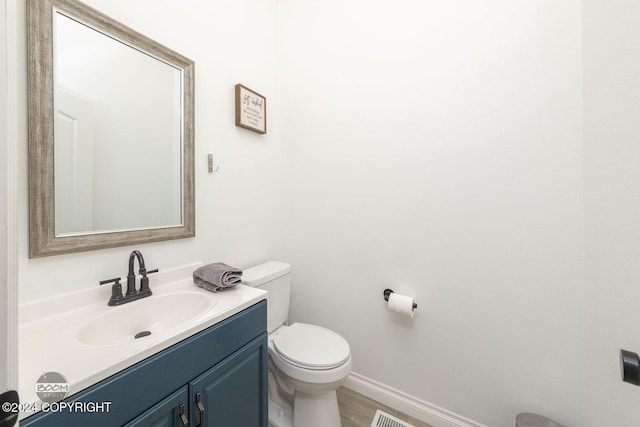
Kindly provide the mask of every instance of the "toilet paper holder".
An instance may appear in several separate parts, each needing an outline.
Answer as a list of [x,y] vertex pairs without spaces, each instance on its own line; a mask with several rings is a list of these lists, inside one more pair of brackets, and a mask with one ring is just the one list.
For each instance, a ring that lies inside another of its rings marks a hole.
[[[383,291],[384,299],[386,301],[390,300],[389,299],[389,295],[392,293],[394,293],[394,291],[388,288]],[[413,309],[415,309],[419,306],[416,305],[418,304],[414,302],[413,305]]]

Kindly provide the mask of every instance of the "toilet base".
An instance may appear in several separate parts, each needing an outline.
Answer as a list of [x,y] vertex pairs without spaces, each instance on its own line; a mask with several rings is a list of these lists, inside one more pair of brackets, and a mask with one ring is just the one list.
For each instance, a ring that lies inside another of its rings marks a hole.
[[341,421],[335,389],[324,393],[307,393],[296,391],[294,399],[293,423],[293,427],[341,427]]
[[331,391],[319,394],[315,393],[311,394],[297,391],[294,401],[294,410],[292,411],[290,407],[283,407],[270,399],[268,407],[269,415],[269,423],[276,427],[341,427],[341,420],[335,391]]
[[284,408],[276,403],[269,399],[268,406],[268,415],[269,423],[275,427],[293,427],[293,412],[290,407]]

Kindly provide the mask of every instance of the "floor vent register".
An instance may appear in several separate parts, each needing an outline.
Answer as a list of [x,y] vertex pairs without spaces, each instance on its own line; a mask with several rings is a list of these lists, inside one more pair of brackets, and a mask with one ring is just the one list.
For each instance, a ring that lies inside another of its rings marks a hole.
[[405,422],[378,409],[375,414],[372,422],[371,427],[416,427],[411,424]]

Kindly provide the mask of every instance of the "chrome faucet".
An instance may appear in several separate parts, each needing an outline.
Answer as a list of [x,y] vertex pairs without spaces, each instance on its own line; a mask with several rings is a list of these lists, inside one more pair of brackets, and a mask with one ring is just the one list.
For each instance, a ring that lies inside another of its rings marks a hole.
[[[140,251],[134,250],[130,255],[128,264],[127,285],[127,290],[125,295],[122,294],[122,286],[120,283],[121,277],[100,281],[99,285],[113,283],[112,290],[112,294],[108,302],[108,306],[113,306],[120,305],[146,297],[152,295],[149,285],[149,280],[147,275],[158,272],[158,269],[147,271],[145,266],[144,257]],[[134,269],[134,262],[136,258],[138,260],[139,270],[139,274],[142,276],[140,282],[140,289],[136,290],[136,285]]]

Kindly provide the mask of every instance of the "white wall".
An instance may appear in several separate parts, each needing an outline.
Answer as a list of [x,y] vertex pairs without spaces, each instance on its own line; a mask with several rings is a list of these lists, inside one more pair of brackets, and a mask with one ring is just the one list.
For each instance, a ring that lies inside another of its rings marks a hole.
[[[126,274],[128,257],[132,249],[140,249],[144,254],[147,267],[165,269],[198,261],[224,261],[242,268],[252,264],[281,256],[282,248],[281,190],[282,184],[281,152],[276,51],[275,1],[242,0],[191,1],[187,8],[182,2],[147,0],[132,2],[124,0],[85,0],[88,4],[195,61],[196,113],[196,238],[30,260],[27,255],[28,235],[27,210],[27,146],[20,146],[20,193],[19,231],[20,293],[21,303],[63,292],[98,285],[98,280]],[[241,82],[266,96],[270,113],[269,133],[262,136],[234,126],[234,85]],[[207,171],[207,153],[212,153],[221,171],[211,176]],[[26,121],[21,127],[26,136]]]
[[584,74],[584,132],[585,154],[586,285],[587,377],[587,402],[589,426],[633,427],[638,425],[640,417],[640,388],[622,382],[620,378],[619,356],[620,348],[640,353],[640,254],[640,224],[637,219],[640,208],[640,119],[640,86],[637,81],[640,74],[640,3],[634,0],[611,1],[601,0],[584,0],[583,6]]
[[[7,225],[7,166],[6,144],[1,144],[0,149],[0,193],[0,246],[0,343],[8,343],[8,322],[7,315],[8,311],[7,286],[6,282],[7,272],[7,239],[6,235]],[[7,123],[8,115],[8,98],[7,93],[8,71],[6,66],[8,57],[7,44],[7,31],[6,0],[0,0],[0,26],[3,30],[0,33],[0,76],[0,134],[4,138],[8,133]],[[6,363],[8,350],[8,346],[2,344],[0,354],[0,393],[8,389],[8,375]]]
[[16,196],[17,186],[17,160],[16,151],[22,140],[19,135],[18,117],[24,112],[18,101],[22,94],[17,84],[20,67],[17,51],[25,49],[19,38],[20,31],[17,23],[24,15],[24,9],[19,1],[11,0],[0,0],[0,7],[0,83],[0,133],[2,140],[0,151],[0,301],[0,391],[7,389],[18,389],[18,333],[17,329],[18,313],[17,258],[16,254],[17,234],[15,223],[17,212]]
[[[351,344],[355,372],[492,427],[510,426],[516,413],[523,411],[541,412],[571,426],[585,425],[582,395],[584,389],[582,158],[581,135],[581,14],[580,1],[406,1],[393,3],[365,0],[312,2],[280,1],[280,60],[284,154],[291,205],[285,228],[286,258],[295,268],[292,319],[320,324],[340,332]],[[420,307],[412,323],[387,312],[381,293],[386,287],[415,296]]]

